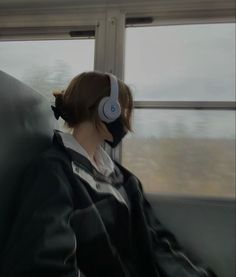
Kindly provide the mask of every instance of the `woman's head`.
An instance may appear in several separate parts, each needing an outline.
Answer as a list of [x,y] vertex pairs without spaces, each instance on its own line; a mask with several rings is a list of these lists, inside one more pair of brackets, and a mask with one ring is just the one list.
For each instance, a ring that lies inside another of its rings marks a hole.
[[[71,128],[74,128],[84,122],[89,121],[93,123],[99,129],[101,122],[98,112],[98,106],[102,98],[110,96],[111,85],[110,84],[110,80],[109,75],[98,72],[85,72],[73,78],[66,90],[61,93],[53,93],[56,98],[55,103],[56,107],[60,112],[61,117],[65,120],[66,124]],[[118,79],[119,95],[119,101],[121,108],[121,119],[122,123],[127,130],[131,130],[131,117],[133,106],[133,101],[131,92],[129,88],[125,83]]]

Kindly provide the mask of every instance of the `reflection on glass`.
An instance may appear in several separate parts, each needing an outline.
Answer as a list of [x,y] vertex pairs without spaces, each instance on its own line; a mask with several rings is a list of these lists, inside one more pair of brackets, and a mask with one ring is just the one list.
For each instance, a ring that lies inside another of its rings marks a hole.
[[37,41],[18,41],[0,42],[0,70],[4,71],[22,81],[30,86],[45,96],[51,101],[53,101],[52,91],[64,89],[73,77],[83,71],[89,71],[94,69],[94,55],[95,39],[84,39],[82,40],[59,40]]
[[134,93],[135,100],[151,100],[174,101],[231,101],[235,99],[235,23],[225,23],[223,24],[209,24],[191,25],[163,26],[145,27],[127,28],[126,35],[125,79],[125,80],[131,87]]
[[146,110],[140,109],[135,111],[134,116],[134,133],[128,136],[124,141],[123,145],[122,162],[126,166],[137,175],[143,184],[145,191],[150,192],[169,194],[186,194],[198,196],[207,196],[234,197],[235,193],[235,111],[205,111],[183,110]]

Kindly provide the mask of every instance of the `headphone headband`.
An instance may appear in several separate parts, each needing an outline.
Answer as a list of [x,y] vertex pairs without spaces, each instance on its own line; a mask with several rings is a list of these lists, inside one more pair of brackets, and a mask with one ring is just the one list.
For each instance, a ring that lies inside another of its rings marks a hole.
[[108,73],[105,73],[109,76],[111,89],[110,96],[111,99],[115,101],[118,101],[118,96],[119,92],[118,81],[116,77],[112,74]]

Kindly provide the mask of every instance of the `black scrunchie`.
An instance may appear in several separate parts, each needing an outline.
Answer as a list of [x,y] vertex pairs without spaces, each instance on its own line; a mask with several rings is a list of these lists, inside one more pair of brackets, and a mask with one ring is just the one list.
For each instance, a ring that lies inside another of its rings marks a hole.
[[54,114],[55,118],[58,120],[61,115],[61,114],[60,110],[56,107],[55,106],[51,106],[52,109]]

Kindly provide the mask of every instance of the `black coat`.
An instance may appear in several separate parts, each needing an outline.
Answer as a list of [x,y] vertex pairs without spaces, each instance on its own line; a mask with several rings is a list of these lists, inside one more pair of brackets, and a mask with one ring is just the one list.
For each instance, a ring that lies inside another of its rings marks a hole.
[[162,227],[145,197],[139,180],[131,173],[117,163],[114,172],[109,178],[100,174],[86,158],[70,149],[64,147],[59,133],[55,133],[52,147],[45,152],[32,165],[26,176],[21,190],[19,212],[11,233],[3,259],[3,267],[0,277],[56,276],[73,277],[79,276],[79,271],[87,277],[186,277],[215,276],[206,269],[195,265],[183,253],[173,235]]

